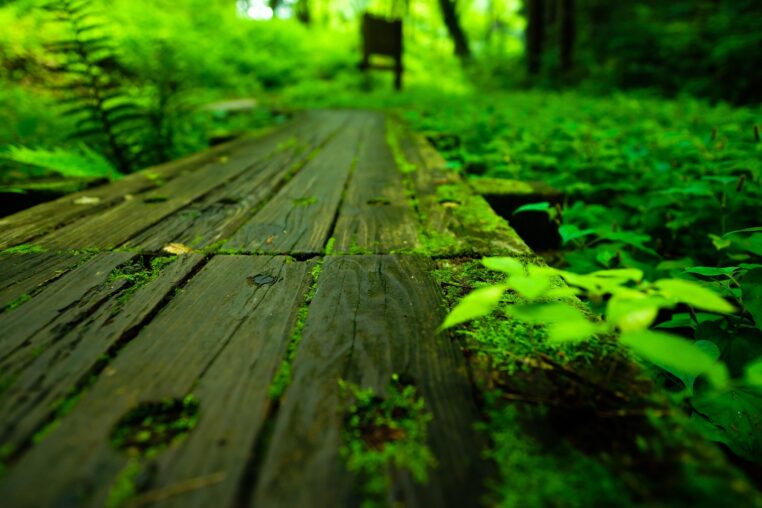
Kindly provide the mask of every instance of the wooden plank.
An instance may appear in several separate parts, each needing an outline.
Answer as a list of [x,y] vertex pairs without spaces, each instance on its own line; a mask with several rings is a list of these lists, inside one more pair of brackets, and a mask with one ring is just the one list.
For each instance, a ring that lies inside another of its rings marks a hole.
[[[282,257],[219,256],[211,260],[167,306],[110,364],[108,374],[100,376],[91,389],[85,392],[77,405],[40,444],[33,447],[9,470],[0,483],[0,499],[10,507],[64,506],[103,506],[114,480],[128,461],[128,457],[113,449],[109,439],[111,429],[126,412],[140,402],[184,397],[197,386],[205,385],[204,398],[198,397],[201,422],[191,435],[204,428],[212,433],[225,428],[226,422],[215,422],[221,401],[207,399],[209,393],[219,393],[223,385],[231,383],[228,397],[250,401],[254,407],[231,406],[224,409],[245,418],[258,414],[255,407],[266,402],[250,399],[254,394],[243,393],[256,381],[239,379],[233,373],[225,373],[226,363],[234,355],[238,374],[254,366],[248,375],[265,377],[257,380],[262,386],[268,386],[270,369],[257,366],[260,359],[271,366],[275,360],[269,357],[283,350],[303,297],[305,265],[291,262]],[[249,449],[224,449],[241,458]],[[261,284],[251,281],[255,275],[264,275],[265,281]],[[144,473],[150,476],[156,467],[145,464]],[[256,421],[250,421],[251,433],[255,434]],[[244,424],[239,421],[233,425],[241,431]],[[203,460],[194,455],[194,464],[199,465]],[[228,460],[215,454],[213,460]],[[209,448],[200,454],[213,453]],[[230,470],[231,482],[236,482]],[[216,378],[224,373],[225,379]]]
[[126,196],[135,196],[155,189],[160,181],[169,181],[184,172],[207,164],[231,151],[254,142],[251,138],[242,138],[184,158],[149,168],[127,176],[117,182],[72,194],[28,209],[4,218],[0,218],[0,227],[3,231],[0,241],[0,249],[29,242],[62,226],[77,220],[103,211],[124,201]]
[[260,211],[248,222],[236,232],[223,247],[248,252],[300,254],[312,254],[321,253],[334,224],[346,181],[350,173],[363,138],[363,133],[369,117],[365,112],[351,112],[347,122],[333,139]]
[[0,313],[8,305],[24,295],[31,295],[47,284],[58,278],[82,262],[87,256],[82,254],[68,253],[44,252],[40,253],[0,255]]
[[289,130],[282,129],[274,134],[256,143],[233,149],[230,153],[173,179],[160,187],[153,193],[132,198],[88,218],[63,227],[40,239],[38,243],[47,248],[60,249],[83,248],[115,248],[168,215],[184,207],[213,189],[248,169],[254,164],[265,159],[275,151],[281,143],[289,139]]
[[141,233],[125,245],[149,251],[158,251],[170,243],[180,243],[195,249],[206,248],[227,238],[246,222],[261,205],[271,198],[292,174],[301,168],[330,138],[345,120],[344,115],[316,112],[309,115],[314,121],[305,121],[293,126],[289,131],[290,137],[272,158],[255,165],[225,185],[214,190],[199,201],[177,211]]
[[220,354],[215,362],[199,381],[193,392],[204,406],[197,429],[179,446],[168,451],[158,462],[157,475],[152,485],[154,492],[171,491],[174,486],[192,484],[194,480],[223,474],[219,481],[200,489],[169,497],[154,506],[184,508],[216,506],[234,506],[248,465],[254,458],[255,439],[261,432],[272,403],[268,397],[269,385],[285,355],[297,308],[302,301],[310,279],[307,275],[313,264],[309,262],[286,265],[281,276],[291,294],[282,293],[280,301],[287,306],[278,312],[260,313],[252,332],[238,334]]
[[18,349],[3,359],[1,368],[7,373],[18,373],[16,378],[0,395],[0,442],[16,447],[25,442],[41,427],[60,401],[111,351],[118,342],[124,341],[160,308],[166,297],[205,259],[198,254],[179,257],[160,272],[155,280],[138,289],[125,301],[123,292],[113,290],[116,284],[106,288],[107,296],[102,299],[91,292],[84,296],[90,300],[79,302],[77,312],[64,312],[56,318],[55,323],[39,331],[26,342],[26,347]]
[[6,312],[0,316],[0,328],[3,332],[0,344],[0,368],[6,376],[22,367],[42,347],[57,336],[58,331],[66,328],[67,324],[78,320],[87,315],[91,308],[112,292],[118,291],[124,280],[112,285],[106,283],[110,273],[118,266],[131,260],[137,254],[124,252],[107,252],[96,255],[81,266],[65,275],[46,288],[39,294],[17,311]]
[[422,240],[427,252],[434,256],[447,256],[532,255],[531,251],[506,221],[494,212],[484,198],[475,192],[454,171],[446,169],[446,162],[424,138],[408,131],[398,124],[394,125],[394,133],[401,152],[415,170],[409,173],[416,195],[419,214],[423,223],[422,232],[429,237]]
[[480,441],[472,426],[480,418],[471,396],[463,358],[449,337],[435,334],[443,317],[441,292],[427,274],[434,268],[431,261],[421,256],[345,256],[328,258],[323,269],[315,298],[310,306],[301,344],[293,368],[293,381],[285,395],[251,506],[286,507],[354,506],[353,479],[347,472],[340,456],[342,411],[337,381],[341,378],[384,393],[393,372],[413,379],[433,416],[429,429],[431,448],[439,463],[425,487],[396,481],[394,487],[403,506],[471,506],[479,499],[481,484]]
[[400,250],[410,250],[417,247],[417,236],[416,221],[406,198],[400,171],[395,162],[394,157],[386,141],[385,118],[380,112],[372,115],[370,126],[358,158],[355,170],[351,178],[339,216],[334,236],[336,240],[335,253],[387,253]]

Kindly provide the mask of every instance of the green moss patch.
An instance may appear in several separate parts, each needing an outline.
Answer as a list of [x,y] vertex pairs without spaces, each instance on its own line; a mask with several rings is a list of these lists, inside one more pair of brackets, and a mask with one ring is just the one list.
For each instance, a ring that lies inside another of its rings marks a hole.
[[170,399],[154,402],[143,402],[127,412],[116,424],[112,430],[110,438],[113,446],[118,450],[132,456],[150,456],[165,448],[192,430],[198,422],[199,402],[190,394],[182,399]]
[[428,426],[433,416],[427,411],[423,398],[419,396],[414,385],[395,374],[391,379],[384,396],[377,394],[371,389],[365,389],[345,381],[340,381],[340,392],[347,403],[342,434],[343,445],[341,451],[349,470],[360,477],[364,498],[363,507],[385,506],[391,487],[393,471],[407,471],[417,483],[427,483],[429,470],[437,464],[427,444]]
[[113,270],[109,275],[106,283],[113,284],[123,280],[127,283],[121,290],[117,300],[117,309],[123,305],[142,287],[150,283],[158,277],[162,269],[176,260],[176,256],[167,256],[153,257],[140,255],[128,264],[120,266]]

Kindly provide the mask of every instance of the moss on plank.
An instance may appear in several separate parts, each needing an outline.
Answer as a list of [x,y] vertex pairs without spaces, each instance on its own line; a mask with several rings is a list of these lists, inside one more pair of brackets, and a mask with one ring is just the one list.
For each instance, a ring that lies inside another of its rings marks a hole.
[[47,249],[39,245],[33,244],[21,244],[16,246],[7,248],[0,251],[0,255],[25,254],[37,254],[47,252]]
[[110,438],[113,446],[120,451],[134,457],[151,457],[184,436],[194,428],[198,422],[199,402],[192,394],[181,399],[175,398],[153,402],[142,402],[127,412],[113,427]]
[[113,284],[123,280],[127,283],[120,291],[114,311],[118,311],[138,290],[156,279],[159,275],[162,269],[176,260],[177,256],[165,256],[153,257],[142,255],[136,258],[128,264],[119,266],[110,273],[106,283]]
[[316,261],[311,270],[311,279],[310,286],[306,292],[305,299],[298,311],[296,321],[290,337],[285,356],[274,376],[270,384],[268,391],[269,398],[276,401],[280,399],[291,382],[292,376],[292,366],[296,356],[298,348],[301,342],[304,328],[308,315],[308,308],[317,290],[317,285],[322,269],[323,259]]
[[393,477],[397,471],[406,471],[417,483],[424,484],[428,481],[428,471],[437,465],[433,455],[427,445],[428,427],[433,415],[426,409],[424,399],[419,396],[415,387],[394,373],[384,395],[377,394],[371,389],[365,389],[343,380],[339,381],[340,392],[346,403],[342,433],[342,443],[341,453],[349,470],[359,476],[363,495],[362,507],[387,506]]

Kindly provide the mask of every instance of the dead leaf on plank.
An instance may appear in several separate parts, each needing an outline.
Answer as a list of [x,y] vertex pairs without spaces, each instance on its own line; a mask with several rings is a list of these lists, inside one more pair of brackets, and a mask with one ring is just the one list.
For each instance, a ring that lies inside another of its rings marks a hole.
[[82,196],[72,201],[77,205],[88,205],[97,204],[100,202],[100,198],[96,197],[86,196]]
[[163,247],[162,251],[171,254],[178,255],[189,254],[193,252],[193,250],[187,246],[181,243],[169,243]]

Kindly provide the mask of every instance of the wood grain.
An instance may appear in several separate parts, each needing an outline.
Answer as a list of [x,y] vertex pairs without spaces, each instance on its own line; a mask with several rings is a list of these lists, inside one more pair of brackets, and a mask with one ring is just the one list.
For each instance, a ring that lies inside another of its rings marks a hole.
[[303,337],[293,369],[293,381],[282,404],[252,506],[291,507],[352,506],[358,502],[356,480],[346,470],[339,452],[341,446],[342,404],[337,380],[345,379],[384,394],[391,375],[397,373],[414,380],[434,418],[430,426],[430,446],[440,465],[432,471],[428,485],[420,486],[408,481],[395,482],[395,495],[406,506],[467,506],[479,497],[481,468],[480,441],[472,426],[480,418],[471,397],[463,358],[449,337],[435,334],[442,317],[440,290],[427,275],[434,267],[428,259],[412,256],[346,256],[327,259],[323,269],[315,298],[310,307]]
[[75,267],[88,257],[84,254],[44,252],[39,253],[0,255],[0,313],[9,304],[23,295],[30,295],[38,291],[45,285],[58,278]]
[[14,376],[13,382],[0,394],[0,441],[8,445],[19,446],[41,427],[60,401],[75,390],[77,386],[120,341],[126,341],[157,311],[168,296],[204,259],[198,255],[179,256],[176,261],[165,267],[156,279],[134,292],[126,302],[122,300],[124,283],[104,284],[97,297],[92,291],[77,305],[61,312],[52,323],[37,332],[20,347],[4,357],[0,366],[5,375]]
[[[447,168],[446,162],[436,150],[421,136],[410,132],[398,125],[396,129],[400,149],[409,163],[417,169],[409,173],[415,192],[424,235],[429,234],[435,241],[426,242],[429,253],[434,256],[447,256],[532,255],[531,251],[506,221],[494,212],[485,199],[468,186],[456,172]],[[458,199],[448,199],[446,195],[456,195]]]
[[344,121],[343,116],[322,112],[304,114],[305,119],[288,130],[289,138],[281,143],[276,152],[266,159],[258,163],[227,183],[215,189],[197,201],[173,213],[127,242],[125,246],[136,247],[145,251],[158,251],[170,243],[178,243],[197,249],[210,247],[226,239],[251,218],[253,214],[279,190],[288,178],[292,176],[333,136]]
[[348,119],[339,133],[260,211],[233,235],[223,247],[248,252],[273,253],[286,253],[294,255],[321,253],[333,226],[342,197],[346,180],[349,176],[359,149],[363,141],[363,134],[370,118],[366,112],[347,112]]
[[28,209],[8,217],[0,218],[0,227],[3,232],[0,238],[0,249],[29,242],[56,229],[81,219],[101,212],[124,201],[126,196],[135,196],[156,190],[158,182],[166,182],[187,171],[206,165],[230,152],[257,142],[250,137],[245,137],[175,161],[152,167],[125,177],[118,181],[110,184],[64,196],[60,198]]
[[358,157],[356,167],[350,181],[338,219],[334,236],[336,240],[335,253],[387,253],[400,250],[411,250],[418,246],[417,240],[416,219],[405,195],[401,173],[395,162],[393,154],[386,141],[385,118],[383,114],[377,113],[371,116],[368,132]]
[[[199,395],[201,421],[198,428],[224,432],[232,424],[243,434],[245,425],[250,424],[249,442],[256,433],[256,421],[246,419],[259,413],[257,408],[265,404],[260,387],[256,393],[245,393],[254,383],[267,387],[272,369],[280,360],[272,357],[284,349],[299,306],[303,299],[305,266],[280,257],[219,256],[211,260],[149,325],[145,327],[110,364],[108,374],[101,375],[73,409],[41,443],[30,449],[0,482],[0,497],[6,505],[16,507],[63,506],[103,506],[113,482],[129,458],[111,447],[109,436],[112,428],[122,415],[139,402],[181,398],[204,385],[204,399]],[[224,389],[229,386],[228,396],[253,405],[249,408],[227,407],[236,419],[235,409],[241,410],[241,422],[214,422],[222,401],[209,399],[210,395]],[[247,455],[248,448],[227,449],[230,459],[242,468],[241,459]],[[259,285],[250,283],[250,276],[265,274],[272,277],[273,283]],[[156,474],[156,465],[144,464],[144,471],[150,476]],[[235,367],[237,373],[257,378],[242,379],[225,369]],[[184,443],[199,450],[190,436]],[[224,454],[209,455],[225,462]],[[205,448],[201,455],[213,452]],[[235,365],[228,364],[233,358],[237,361]],[[202,461],[197,455],[194,464]]]

